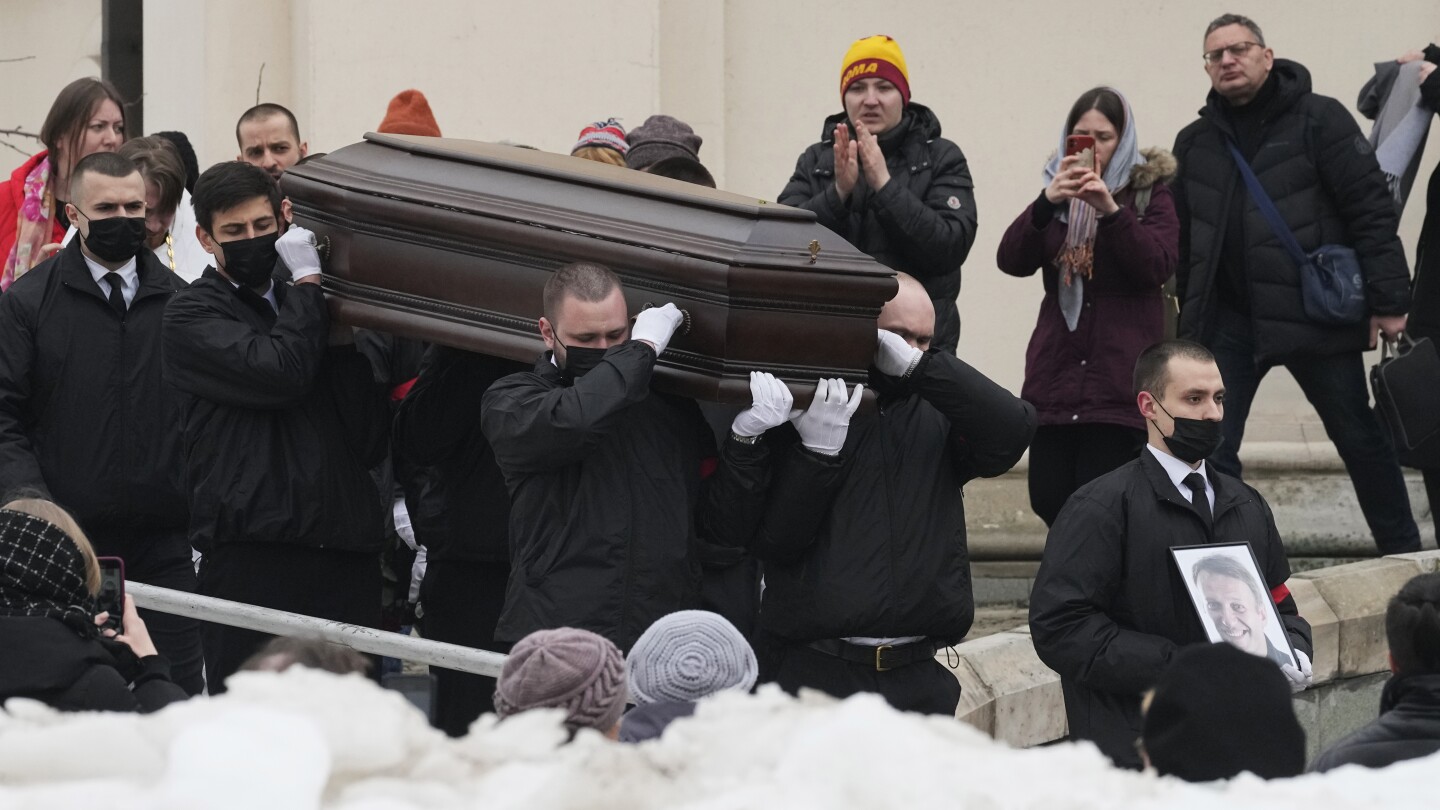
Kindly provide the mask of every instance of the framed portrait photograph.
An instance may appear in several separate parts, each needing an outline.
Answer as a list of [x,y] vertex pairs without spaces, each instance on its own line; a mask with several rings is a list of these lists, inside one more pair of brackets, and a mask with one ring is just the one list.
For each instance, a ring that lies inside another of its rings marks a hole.
[[1201,621],[1211,641],[1229,643],[1247,652],[1269,658],[1279,665],[1297,666],[1295,654],[1248,542],[1193,546],[1173,547],[1171,551]]

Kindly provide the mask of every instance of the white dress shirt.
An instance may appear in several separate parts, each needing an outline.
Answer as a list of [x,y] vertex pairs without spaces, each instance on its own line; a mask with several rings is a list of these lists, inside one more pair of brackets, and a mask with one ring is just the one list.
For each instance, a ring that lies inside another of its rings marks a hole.
[[138,280],[137,263],[135,259],[131,259],[118,269],[113,271],[107,269],[82,253],[85,262],[102,295],[108,301],[111,291],[109,282],[105,281],[104,277],[111,272],[118,273],[122,280],[122,295],[128,310],[138,290]]
[[1215,490],[1209,479],[1206,463],[1202,460],[1198,467],[1193,469],[1185,462],[1166,453],[1147,443],[1146,449],[1153,454],[1162,466],[1181,496],[1189,502],[1193,502],[1193,492],[1189,486],[1184,483],[1184,479],[1192,473],[1199,473],[1205,481],[1207,498],[1213,515],[1215,499]]

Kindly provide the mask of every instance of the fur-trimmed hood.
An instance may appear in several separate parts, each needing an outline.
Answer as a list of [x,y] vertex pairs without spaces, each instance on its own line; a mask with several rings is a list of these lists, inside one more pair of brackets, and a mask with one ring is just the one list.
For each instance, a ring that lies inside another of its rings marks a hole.
[[1141,150],[1141,154],[1147,161],[1136,166],[1131,170],[1130,186],[1137,190],[1151,187],[1157,182],[1169,184],[1178,173],[1178,163],[1172,153],[1162,147],[1149,147]]

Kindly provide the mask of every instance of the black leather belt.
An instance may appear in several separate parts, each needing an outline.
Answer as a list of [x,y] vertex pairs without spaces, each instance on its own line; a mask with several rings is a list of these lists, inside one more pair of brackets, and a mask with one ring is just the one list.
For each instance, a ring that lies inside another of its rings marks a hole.
[[822,640],[809,643],[808,648],[824,654],[852,662],[874,666],[875,670],[881,672],[893,669],[934,657],[937,648],[933,642],[927,639],[900,645],[890,645],[872,646],[854,644],[840,640]]

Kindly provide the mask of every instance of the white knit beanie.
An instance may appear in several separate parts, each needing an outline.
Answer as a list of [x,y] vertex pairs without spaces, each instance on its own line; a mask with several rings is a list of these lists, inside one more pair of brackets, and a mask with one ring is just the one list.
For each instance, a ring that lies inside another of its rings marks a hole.
[[721,691],[749,691],[756,681],[758,668],[754,651],[739,630],[723,617],[709,611],[687,610],[673,613],[658,620],[645,631],[632,647],[626,665],[632,700],[638,705],[672,702],[692,702]]

